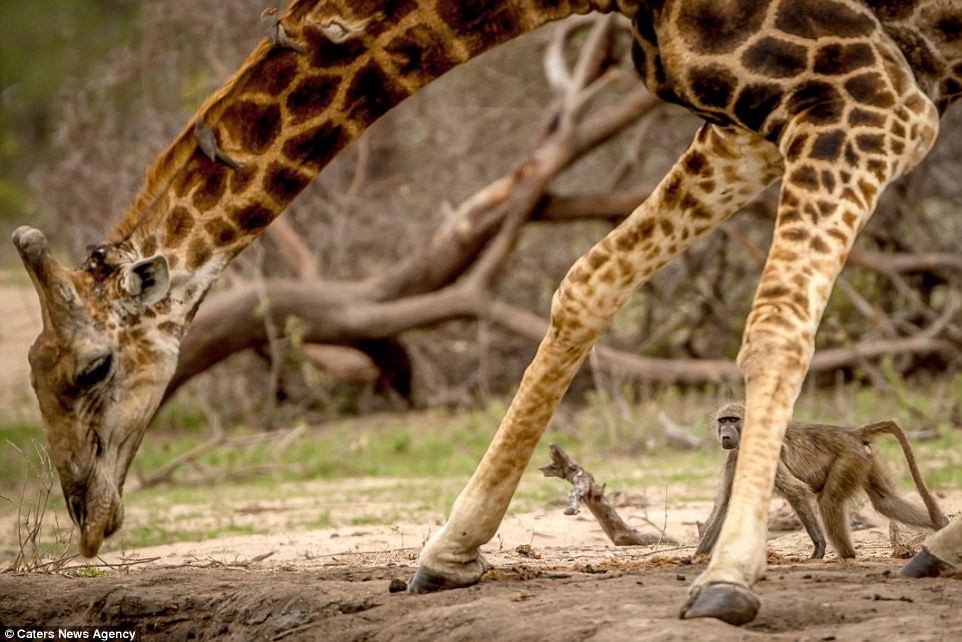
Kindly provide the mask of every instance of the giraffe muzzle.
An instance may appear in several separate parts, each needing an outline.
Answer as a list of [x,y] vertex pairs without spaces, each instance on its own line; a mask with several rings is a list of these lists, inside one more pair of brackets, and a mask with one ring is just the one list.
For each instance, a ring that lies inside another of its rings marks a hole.
[[95,479],[88,485],[74,485],[64,489],[64,496],[71,519],[77,527],[79,537],[77,543],[78,549],[84,557],[90,558],[96,556],[105,539],[109,537],[121,528],[124,516],[123,502],[118,490],[104,478]]

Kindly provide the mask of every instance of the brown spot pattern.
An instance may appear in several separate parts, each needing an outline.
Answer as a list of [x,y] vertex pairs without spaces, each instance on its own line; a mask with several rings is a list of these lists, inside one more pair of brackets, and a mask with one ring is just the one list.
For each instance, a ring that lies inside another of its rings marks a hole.
[[310,65],[314,68],[334,71],[348,66],[354,62],[357,58],[366,53],[366,45],[361,38],[352,38],[340,43],[332,42],[318,26],[307,25],[302,31],[302,37],[307,43],[308,54],[311,58]]
[[834,192],[836,184],[836,180],[833,172],[829,170],[823,170],[820,175],[821,179],[821,183],[823,188],[826,192],[830,193]]
[[229,189],[234,194],[240,194],[246,191],[252,182],[257,172],[256,166],[252,165],[246,165],[236,170],[233,170],[230,174]]
[[283,153],[289,159],[318,170],[322,167],[346,145],[348,138],[342,127],[328,122],[326,122],[289,140],[283,145]]
[[804,120],[817,125],[832,124],[840,121],[844,111],[844,100],[835,87],[827,82],[817,81],[809,81],[798,86],[792,93],[786,105],[790,115],[802,115]]
[[221,199],[226,189],[229,167],[218,161],[209,163],[203,172],[196,172],[199,176],[199,184],[192,197],[192,205],[200,212],[206,212],[215,206]]
[[733,98],[735,90],[739,83],[737,78],[722,65],[707,65],[694,68],[689,71],[688,83],[691,93],[704,108],[723,110],[727,109]]
[[876,127],[880,128],[885,126],[887,118],[883,112],[878,112],[860,108],[853,108],[850,112],[848,118],[849,125],[856,127],[861,126]]
[[814,39],[830,36],[836,36],[850,38],[866,36],[874,31],[876,23],[869,15],[854,10],[849,6],[828,0],[807,0],[803,3],[796,0],[782,0],[777,9],[775,25],[777,29],[789,34],[807,39]]
[[406,90],[392,79],[375,62],[370,62],[356,73],[346,94],[342,106],[349,119],[367,125],[373,122],[409,95]]
[[256,154],[262,154],[267,150],[281,132],[281,116],[280,107],[275,103],[261,104],[250,101],[241,101],[230,106],[222,115],[221,124],[227,131],[232,139],[238,141],[244,150]]
[[199,171],[203,164],[208,163],[209,160],[198,148],[188,161],[184,167],[176,174],[172,183],[172,188],[175,194],[178,198],[182,198],[187,195],[194,186],[203,179]]
[[205,231],[214,244],[222,246],[227,245],[234,241],[237,237],[237,231],[230,222],[219,216],[205,222],[204,227]]
[[833,161],[837,159],[842,151],[842,147],[845,141],[845,132],[841,130],[832,130],[834,131],[824,132],[817,135],[810,151],[810,157],[814,159],[821,160]]
[[340,85],[340,79],[335,75],[321,74],[307,77],[297,84],[287,97],[285,105],[292,118],[292,123],[297,124],[311,118],[315,118],[327,108],[333,100]]
[[295,78],[298,72],[296,60],[281,49],[276,48],[268,52],[262,65],[258,67],[258,75],[251,75],[246,81],[245,90],[270,96],[277,96],[287,89],[290,84]]
[[845,89],[852,98],[863,104],[884,109],[891,108],[895,102],[894,96],[889,92],[886,83],[879,72],[868,72],[849,79],[845,82]]
[[520,33],[521,21],[518,14],[518,8],[500,0],[472,0],[467,2],[439,2],[436,8],[437,14],[446,25],[467,48],[473,54],[479,53]]
[[885,145],[885,138],[884,134],[861,134],[855,137],[855,142],[857,149],[863,152],[874,154],[880,154],[884,153]]
[[764,3],[753,0],[734,0],[722,3],[715,0],[687,0],[680,5],[678,22],[686,27],[682,34],[687,45],[699,54],[717,54],[731,51],[758,31],[762,25],[767,9]]
[[801,158],[804,152],[806,144],[808,141],[808,134],[802,133],[790,139],[791,140],[786,151],[786,160],[793,162]]
[[188,250],[187,268],[190,270],[195,270],[204,265],[209,260],[212,255],[211,249],[208,245],[206,239],[195,237],[190,243]]
[[817,235],[811,239],[810,244],[811,249],[816,252],[822,254],[828,253],[831,249],[821,236]]
[[276,215],[274,211],[258,203],[254,203],[232,213],[231,217],[243,231],[250,232],[262,229],[268,225],[273,220]]
[[733,108],[734,115],[744,126],[753,131],[760,133],[766,120],[782,99],[782,90],[780,86],[775,84],[750,84],[740,91]]
[[875,61],[875,55],[871,46],[865,43],[841,44],[833,43],[819,49],[814,59],[814,71],[819,74],[830,76],[848,74],[858,69],[872,65]]
[[439,76],[456,65],[457,61],[450,56],[449,50],[432,30],[424,25],[415,25],[396,37],[385,47],[385,51],[390,54],[401,75],[410,78],[418,78],[420,84],[424,84],[429,80]]
[[807,70],[808,64],[808,49],[800,45],[773,37],[767,36],[750,46],[742,55],[742,64],[749,70],[757,74],[771,78],[791,78]]
[[157,250],[158,245],[156,235],[150,234],[144,238],[140,250],[144,256],[152,256]]
[[310,181],[310,177],[284,165],[274,162],[268,167],[264,177],[263,190],[280,204],[286,204],[299,194]]
[[165,240],[165,245],[170,248],[175,248],[179,246],[188,235],[193,227],[193,216],[184,206],[175,206],[166,219],[165,228],[166,237]]
[[694,151],[685,156],[683,162],[686,171],[691,175],[711,176],[711,167],[706,156],[702,152]]
[[809,165],[802,165],[791,172],[787,180],[794,186],[809,191],[816,191],[819,187],[819,183],[817,174],[814,168]]

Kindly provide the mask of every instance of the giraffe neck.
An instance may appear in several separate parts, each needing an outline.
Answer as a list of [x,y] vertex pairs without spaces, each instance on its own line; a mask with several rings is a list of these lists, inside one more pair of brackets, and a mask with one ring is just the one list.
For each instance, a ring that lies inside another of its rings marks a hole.
[[173,276],[171,298],[189,319],[206,290],[231,259],[254,240],[310,182],[327,163],[389,109],[448,70],[496,46],[547,23],[576,13],[629,11],[633,8],[608,0],[573,0],[549,4],[535,0],[490,0],[482,5],[444,0],[399,0],[392,2],[368,0],[296,0],[282,21],[287,33],[308,51],[303,55],[263,41],[236,74],[197,111],[216,133],[219,148],[243,166],[234,170],[201,154],[190,123],[148,171],[147,186],[110,239],[135,257],[164,253]]

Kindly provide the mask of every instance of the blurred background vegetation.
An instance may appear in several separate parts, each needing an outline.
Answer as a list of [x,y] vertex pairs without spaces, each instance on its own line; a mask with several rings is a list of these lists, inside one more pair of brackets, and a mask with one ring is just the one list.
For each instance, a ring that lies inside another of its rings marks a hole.
[[30,212],[30,196],[25,180],[39,164],[49,163],[53,144],[62,124],[61,108],[69,82],[93,72],[118,44],[132,37],[139,10],[136,0],[39,0],[35,2],[0,2],[0,152],[0,220],[6,223],[26,220]]
[[[0,238],[25,221],[44,229],[68,264],[77,264],[86,244],[103,240],[140,190],[145,168],[186,124],[201,101],[225,81],[262,37],[257,18],[265,4],[257,0],[39,0],[0,5]],[[553,27],[549,26],[458,68],[387,115],[322,173],[284,215],[311,249],[324,279],[357,279],[391,269],[395,262],[417,251],[456,205],[524,160],[547,132],[554,95],[544,77],[542,57]],[[268,428],[398,407],[477,408],[510,395],[535,348],[533,342],[484,322],[462,319],[408,332],[399,338],[413,363],[414,392],[403,405],[362,385],[317,372],[286,353],[280,393],[265,386],[271,354],[238,354],[186,386],[160,415],[159,424],[176,430],[206,422],[213,411],[226,423]],[[604,342],[626,352],[666,358],[732,359],[737,353],[741,332],[771,230],[773,191],[664,270],[636,294]],[[865,359],[812,378],[811,387],[863,384],[891,392],[905,377],[923,387],[951,379],[960,364],[960,264],[945,260],[904,271],[887,269],[884,257],[880,265],[850,265],[833,297],[818,338],[819,350],[914,337],[939,321],[940,350],[903,353],[882,361]],[[857,245],[872,257],[962,256],[962,137],[956,135],[962,116],[956,107],[943,123],[943,135],[925,164],[889,190]],[[699,122],[680,108],[666,105],[579,160],[555,180],[553,195],[650,190],[692,136]],[[571,223],[530,223],[495,286],[499,299],[546,317],[551,294],[570,263],[614,225],[611,220],[585,220]],[[570,402],[646,403],[676,385],[602,376],[585,367]],[[259,276],[291,277],[275,246],[264,240],[241,255],[217,287],[226,289]],[[623,34],[611,52],[621,73],[595,100],[597,105],[614,104],[638,83],[625,57],[627,42]],[[739,394],[738,387],[722,382],[679,387],[720,401]],[[0,263],[12,275],[22,274],[9,243],[0,242]],[[958,398],[952,391],[943,393],[946,409]],[[198,398],[209,400],[207,410],[197,408]]]

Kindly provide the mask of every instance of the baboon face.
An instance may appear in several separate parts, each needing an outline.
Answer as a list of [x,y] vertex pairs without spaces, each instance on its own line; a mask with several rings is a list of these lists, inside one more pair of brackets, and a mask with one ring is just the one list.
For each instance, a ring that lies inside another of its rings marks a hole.
[[737,448],[739,446],[744,410],[742,404],[728,403],[717,411],[715,418],[715,426],[717,433],[717,437],[723,449],[730,450]]

